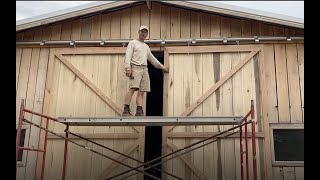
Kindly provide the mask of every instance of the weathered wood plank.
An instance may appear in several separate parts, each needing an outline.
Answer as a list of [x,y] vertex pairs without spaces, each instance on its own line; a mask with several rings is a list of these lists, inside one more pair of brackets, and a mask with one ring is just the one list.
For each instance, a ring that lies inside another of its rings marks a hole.
[[231,21],[231,36],[234,37],[240,37],[242,35],[241,28],[241,20],[239,19],[232,18]]
[[81,32],[82,28],[81,30],[81,26],[82,22],[81,19],[77,19],[77,20],[72,21],[72,27],[71,36],[71,40],[80,40]]
[[[43,60],[46,64],[45,66],[46,68],[45,72],[47,76],[45,77],[44,78],[44,86],[42,102],[41,101],[42,107],[42,113],[48,115],[48,104],[46,104],[47,107],[45,108],[45,103],[48,103],[48,97],[45,96],[48,94],[47,88],[50,86],[51,86],[52,79],[51,80],[52,76],[53,70],[49,68],[53,68],[53,58],[54,58],[53,54],[50,54],[50,49],[48,48],[45,49],[43,57],[44,56],[48,58],[47,60]],[[42,153],[38,153],[37,161],[36,178],[40,179],[41,169],[42,157]],[[43,29],[42,39],[46,40],[50,40],[51,38],[51,26],[44,28]],[[44,131],[41,131],[39,137],[39,147],[43,147],[44,143]],[[43,127],[45,127],[45,123],[41,123],[39,124]],[[42,56],[40,54],[41,60],[42,58]],[[49,95],[50,93],[50,89],[51,87],[49,89]],[[49,73],[51,73],[50,77],[49,74]],[[49,144],[48,142],[48,146],[49,148]],[[48,62],[51,61],[51,63]]]
[[121,31],[120,38],[123,39],[130,39],[131,31],[130,33],[131,29],[130,28],[131,24],[130,19],[131,10],[130,8],[128,9],[121,10]]
[[[141,15],[140,17],[141,21],[141,25],[147,25],[145,26],[149,27],[149,31],[150,30],[150,25],[151,27],[150,21],[151,17],[151,13],[152,9],[151,11],[147,8],[145,8],[141,7]],[[150,31],[149,33],[149,34],[146,38],[146,39],[150,39]]]
[[61,38],[61,24],[56,24],[58,25],[53,25],[51,29],[51,40],[60,40]]
[[297,44],[298,55],[298,59],[299,75],[300,85],[301,99],[302,117],[303,123],[304,121],[304,44]]
[[304,167],[295,167],[295,179],[298,180],[304,180],[305,179],[304,176]]
[[23,38],[23,40],[33,40],[34,38],[34,31],[32,30],[29,30],[25,31]]
[[273,26],[274,37],[275,36],[285,36],[284,28],[280,26]]
[[[191,87],[187,85],[185,77],[191,77],[187,74],[192,74],[192,70],[188,72],[187,65],[192,63],[192,59],[189,58],[193,56],[191,54],[188,58],[187,55],[181,55],[178,54],[174,55],[170,55],[173,56],[173,61],[172,59],[175,68],[173,73],[174,79],[173,86],[173,110],[174,114],[172,115],[176,115],[180,113],[184,110],[186,102],[186,99],[191,97],[190,94],[186,93],[186,91],[190,90]],[[176,158],[172,160],[172,173],[175,174],[180,177],[185,178],[186,178],[188,170],[188,169],[185,164],[181,159],[177,158]],[[168,145],[172,143],[173,144],[179,148],[183,147],[187,145],[184,139],[178,139],[174,138],[171,143],[168,139]],[[176,126],[173,130],[174,134],[176,132],[185,132],[185,127],[183,126]],[[186,68],[181,68],[181,66],[183,66]],[[186,79],[189,80],[191,79]]]
[[[111,55],[99,55],[98,72],[99,72],[98,77],[98,82],[97,86],[109,97],[110,97],[112,101],[116,102],[117,71],[118,70],[114,68],[117,66],[118,62],[111,62]],[[123,134],[115,133],[115,129],[114,126],[107,126],[103,127],[96,127],[95,130],[94,135],[97,136],[101,133],[107,133],[116,137],[110,139],[104,138],[103,144],[108,147],[114,149],[114,142],[118,137],[120,138]],[[96,104],[96,116],[115,116],[118,114],[114,110],[107,105],[102,99],[97,99]],[[114,162],[106,158],[102,159],[99,157],[100,165],[98,163],[99,171],[95,175],[97,180],[102,172],[103,172],[104,168]],[[114,153],[106,149],[102,149],[102,153],[107,155],[111,157]],[[138,136],[137,134],[133,134],[129,133],[128,135],[134,136]],[[103,135],[102,137],[107,137],[107,135]],[[110,31],[110,24],[109,26],[109,33]]]
[[273,167],[273,179],[276,180],[284,180],[283,171],[283,167]]
[[286,36],[290,37],[295,36],[296,32],[296,30],[292,28],[285,28],[285,36]]
[[275,44],[275,58],[276,72],[277,88],[278,102],[279,118],[279,122],[282,123],[290,123],[289,99],[288,88],[287,70],[286,63],[285,45],[281,44]]
[[94,40],[100,40],[101,38],[101,15],[96,15],[98,16],[93,16],[92,18],[91,33],[91,38],[89,39]]
[[[169,56],[168,52],[169,51],[165,50],[165,62],[167,61],[168,66],[169,64],[170,70],[167,76],[168,79],[166,84],[167,92],[166,98],[164,99],[165,107],[167,110],[166,114],[163,114],[169,116],[174,115],[174,88],[176,84],[174,82],[174,76],[176,72],[174,70],[174,56],[172,55]],[[168,161],[162,166],[166,171],[172,173],[173,171],[173,165],[172,161]],[[170,142],[174,141],[170,139],[164,139],[162,140],[164,141],[162,145],[165,151],[161,152],[164,154],[167,154],[173,152],[168,148],[167,147],[167,141],[172,141]],[[163,133],[163,138],[165,138],[167,135],[168,131],[168,127],[166,126],[163,131],[165,130],[165,133]],[[165,176],[167,179],[171,179],[171,177],[167,175]]]
[[[30,71],[31,56],[32,52],[32,48],[23,48],[22,52],[22,56],[20,66],[20,71],[18,79],[17,91],[16,96],[16,104],[19,106],[16,106],[16,124],[18,124],[19,113],[20,111],[20,106],[17,104],[21,104],[21,99],[26,99],[27,91],[28,79]],[[26,101],[25,103],[27,103]]]
[[34,30],[35,31],[34,34],[34,40],[37,41],[35,40],[40,41],[42,40],[42,28],[40,27]]
[[[117,69],[117,75],[116,99],[115,103],[119,106],[124,106],[124,97],[126,93],[128,90],[128,79],[124,74],[123,72],[124,68],[123,58],[121,55],[113,56],[112,56],[110,61],[117,62],[116,66],[113,67]],[[114,150],[116,150],[120,152],[124,152],[125,150],[125,143],[129,143],[125,140],[121,141],[115,140],[114,143]],[[136,99],[136,92],[133,97],[130,106],[132,115],[133,114],[135,114],[136,105],[134,100]],[[129,128],[123,127],[114,127],[115,133],[124,133]],[[127,168],[123,166],[119,166],[117,169],[113,169],[114,173],[118,173],[123,171],[127,169]],[[122,112],[122,107],[121,109],[121,114]]]
[[261,23],[261,36],[273,36],[273,27],[271,25],[263,23]]
[[80,39],[83,40],[90,40],[91,38],[92,17],[87,17],[89,18],[82,19],[81,28],[81,34]]
[[171,38],[174,39],[180,39],[181,35],[180,34],[180,9],[172,7],[170,8],[171,14],[170,12],[171,16],[170,26]]
[[275,70],[274,51],[274,45],[272,44],[266,44],[268,45],[264,45],[264,53],[265,81],[265,85],[269,88],[265,88],[266,94],[268,98],[269,99],[265,99],[268,101],[267,105],[265,104],[267,111],[268,117],[267,121],[271,123],[278,123],[278,110],[277,106],[278,106],[277,98],[276,79]]
[[182,9],[180,9],[181,29],[181,38],[186,39],[190,38],[191,24],[190,11]]
[[[33,110],[35,99],[36,84],[38,69],[39,62],[40,48],[33,48],[31,56],[30,68],[29,72],[28,83],[26,94],[26,107],[31,110]],[[36,153],[29,151],[24,151],[24,152],[27,157],[27,161],[25,162],[29,165],[27,166],[26,165],[25,178],[31,177],[29,176],[34,176],[34,169],[30,169],[30,168],[35,166],[29,166],[34,164],[36,159]],[[35,138],[38,134],[35,134],[35,129],[39,129],[37,127],[31,126],[30,129],[29,139],[28,144],[25,144],[26,147],[33,147],[34,144],[38,144],[38,142],[34,142]],[[28,120],[32,122],[32,114],[28,113],[26,113],[24,117]]]
[[136,39],[138,36],[138,31],[141,24],[140,21],[141,21],[140,14],[141,14],[140,11],[140,7],[142,6],[136,6],[131,9],[131,28],[130,26],[131,30],[130,29],[131,34],[130,39]]
[[[184,54],[183,56],[175,55],[181,58],[180,63],[180,68],[177,64],[175,67],[178,68],[183,71],[183,78],[179,77],[175,77],[175,81],[183,80],[183,100],[180,105],[181,105],[183,109],[189,108],[192,102],[193,90],[193,68],[194,64],[193,62],[194,54]],[[192,171],[184,164],[184,172],[185,172],[183,177],[188,180],[190,179],[194,179],[194,176]],[[192,131],[192,127],[190,126],[186,126],[184,127],[176,127],[176,130],[173,131],[173,133],[178,133],[182,132],[191,133]],[[176,141],[180,142],[181,146],[180,147],[186,146],[191,144],[193,138],[189,139],[186,138],[182,139],[176,139]],[[193,162],[194,158],[194,152],[190,152],[185,155],[186,159],[187,159],[192,162]],[[175,105],[177,105],[175,99],[174,101]],[[176,93],[180,91],[178,88]]]
[[[221,147],[222,153],[221,153],[223,178],[228,179],[235,179],[235,175],[236,171],[235,167],[234,144],[234,139],[222,139],[221,142]],[[228,116],[229,115],[233,115],[232,100],[233,92],[234,90],[232,86],[232,78],[228,78],[222,86],[221,84],[221,91],[222,101],[221,105],[222,111],[222,115]],[[224,77],[225,75],[229,73],[232,68],[232,53],[221,53],[220,56],[220,65],[221,69],[220,73],[220,77]],[[228,129],[232,127],[232,125],[225,125],[227,126],[220,125],[220,127],[223,131]]]
[[200,27],[201,31],[200,29],[201,38],[210,38],[211,34],[211,23],[210,18],[211,20],[210,14],[205,13],[201,13],[201,29]]
[[[60,76],[60,72],[62,64],[61,62],[54,57],[54,50],[50,48],[50,53],[48,69],[48,78],[46,84],[43,115],[44,114],[48,115],[55,118],[56,112],[57,98]],[[46,158],[46,162],[50,162],[51,165],[51,166],[46,166],[45,169],[45,178],[49,178],[50,177],[55,178],[55,176],[51,174],[53,173],[54,174],[57,169],[58,168],[52,168],[52,163],[51,162],[55,159],[53,158],[54,156],[49,152],[53,152],[53,142],[48,140]],[[56,123],[50,122],[49,125],[49,130],[54,130]],[[38,158],[38,160],[37,164],[39,164],[39,173],[41,172],[41,168],[42,158]],[[54,147],[59,147],[63,148],[61,142],[57,142]],[[43,147],[43,141],[40,141],[40,147]],[[43,121],[42,126],[46,125]],[[40,137],[44,137],[43,135]]]
[[[241,115],[243,114],[243,110],[242,99],[243,95],[242,90],[241,92],[243,82],[242,81],[242,72],[241,70],[234,74],[234,76],[232,78],[232,90],[233,88],[232,95],[232,101],[233,115]],[[241,179],[240,173],[241,175],[240,163],[241,165],[240,158],[240,146],[239,148],[240,141],[239,139],[235,139],[234,142],[234,150],[235,162],[235,166],[232,168],[235,168],[235,175],[234,179]],[[232,63],[232,68],[234,67],[241,61],[241,57],[239,53],[234,53],[233,55],[232,53],[231,65]],[[228,154],[231,156],[233,156],[233,154]]]
[[[209,179],[216,179],[216,158],[217,154],[216,149],[216,143],[213,143],[203,147],[203,172],[208,178]],[[202,58],[203,78],[203,92],[210,88],[211,85],[214,84],[214,68],[213,57],[213,53],[207,53],[209,54],[204,54],[202,55],[203,59]],[[203,116],[211,116],[215,114],[215,94],[211,94],[203,103]],[[214,126],[203,126],[203,133],[201,134],[207,133],[211,133],[215,131]],[[185,133],[186,135],[192,133]],[[194,135],[193,132],[192,135]]]
[[72,23],[71,23],[72,21],[64,23],[63,22],[61,29],[61,40],[69,40],[71,39]]
[[284,180],[295,180],[295,176],[294,167],[283,167]]
[[231,18],[225,17],[221,17],[221,37],[231,37]]
[[190,13],[191,19],[191,23],[190,21],[191,27],[191,31],[190,29],[191,37],[192,38],[201,38],[200,25],[201,23],[201,14],[197,13],[198,12],[191,11]]
[[262,147],[264,154],[264,176],[261,176],[267,179],[272,179],[273,175],[272,163],[271,148],[270,132],[269,128],[268,111],[268,103],[269,103],[268,99],[269,99],[266,88],[264,87],[267,87],[266,78],[266,74],[265,61],[266,63],[265,54],[265,49],[267,48],[262,48],[260,52],[259,53],[259,71],[261,96],[260,98],[263,103],[261,107],[262,112],[261,116],[262,126],[262,130],[264,134],[263,149]]
[[252,28],[252,36],[261,36],[261,23],[258,21],[253,20],[251,24]]
[[22,54],[23,48],[16,48],[16,92],[17,94],[18,80],[20,71],[20,67],[22,56]]
[[[193,102],[197,99],[202,96],[203,92],[203,86],[202,88],[203,78],[203,69],[202,64],[203,54],[193,54],[192,65],[192,77],[189,79],[193,80],[191,81],[192,85],[191,84],[192,89],[191,98],[191,102]],[[202,172],[203,172],[203,147],[191,152],[194,165]],[[200,104],[199,106],[195,108],[193,112],[189,115],[192,116],[202,116],[203,106],[203,104]],[[197,126],[191,126],[191,132],[203,132],[203,126],[199,126],[195,125]],[[195,138],[191,138],[191,143],[193,143],[197,142],[202,139]],[[194,175],[193,174],[193,179],[197,179],[199,178]]]
[[110,40],[111,38],[111,15],[112,14],[108,13],[101,16],[101,39],[106,40]]
[[16,41],[17,41],[20,40],[18,41],[23,40],[24,32],[25,31],[19,31],[21,32],[17,32],[16,35]]
[[[161,16],[161,4],[158,2],[152,2],[152,9],[150,13],[150,19],[149,36],[150,39],[160,39],[160,34]],[[145,25],[144,23],[143,25]]]
[[210,22],[211,29],[210,27],[211,31],[211,36],[209,37],[213,38],[216,38],[221,36],[221,25],[220,16],[214,15],[211,14],[210,20],[211,24]]
[[290,102],[289,106],[290,110],[290,118],[291,118],[290,122],[293,123],[303,123],[302,118],[301,98],[299,76],[298,64],[297,55],[298,55],[297,48],[296,44],[286,44],[286,54],[287,62],[288,76],[288,80],[289,98]]
[[[49,53],[49,49],[47,48],[41,48],[40,52],[40,56],[37,75],[35,91],[35,94],[33,107],[33,111],[41,113],[43,105],[44,93],[45,86],[47,74],[47,69]],[[28,171],[27,179],[34,179],[36,174],[35,170],[36,166],[37,158],[42,158],[42,153],[30,153],[29,158],[27,158],[31,160],[26,168],[27,173]],[[32,129],[29,146],[31,147],[38,148],[39,140],[40,129],[38,128],[34,128],[36,129]],[[32,121],[36,124],[41,125],[41,118],[38,116],[32,116]],[[40,147],[41,150],[44,147]]]
[[116,11],[111,13],[111,24],[110,39],[120,39],[121,35],[120,36],[121,29],[120,31],[121,27],[121,11]]
[[252,31],[251,24],[252,21],[248,20],[241,20],[241,36],[246,37],[251,36],[252,32],[251,34]]

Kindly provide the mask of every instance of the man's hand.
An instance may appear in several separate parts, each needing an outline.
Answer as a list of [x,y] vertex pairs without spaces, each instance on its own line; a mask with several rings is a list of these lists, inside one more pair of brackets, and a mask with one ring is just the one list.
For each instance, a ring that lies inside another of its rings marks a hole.
[[169,67],[165,67],[162,69],[163,73],[169,73]]
[[125,75],[130,78],[132,77],[132,72],[131,68],[126,68],[125,71]]

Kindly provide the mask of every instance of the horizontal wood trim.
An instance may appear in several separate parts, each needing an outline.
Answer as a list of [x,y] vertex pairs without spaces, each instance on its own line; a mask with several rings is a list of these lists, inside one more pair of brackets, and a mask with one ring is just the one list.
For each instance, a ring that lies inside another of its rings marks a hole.
[[277,166],[284,167],[294,167],[292,166],[299,167],[304,167],[304,161],[298,162],[300,161],[275,161],[277,162],[273,162],[272,165],[274,167],[279,167]]
[[78,55],[85,54],[124,54],[126,51],[126,47],[79,47],[75,48],[56,48],[55,50],[57,54],[74,54]]
[[[94,134],[90,133],[75,133],[78,135],[88,139],[135,139],[139,138],[139,133],[100,133]],[[49,139],[59,139],[60,137],[50,134],[48,136]],[[77,137],[72,135],[69,135],[69,138],[74,139],[81,139]],[[65,133],[57,133],[58,135],[65,136]]]
[[[170,138],[205,138],[221,133],[219,132],[193,132],[195,133],[187,132],[177,132],[173,133],[168,133],[167,137]],[[256,138],[262,138],[264,137],[264,133],[262,132],[256,132]],[[228,136],[227,138],[239,138],[239,133]],[[251,132],[248,132],[248,136],[249,138],[253,136],[252,135]],[[226,135],[220,135],[217,137],[223,137]],[[244,133],[242,133],[243,135],[244,138]]]
[[[305,40],[293,40],[291,41],[265,41],[260,43],[256,43],[248,41],[249,42],[245,41],[239,43],[242,45],[252,45],[257,46],[255,45],[272,44],[299,44],[299,43],[303,44]],[[171,47],[175,47],[182,46],[187,47],[187,43],[168,43],[164,45],[160,44],[148,44],[152,52],[153,51],[163,51],[164,48]],[[17,49],[18,48],[62,48],[71,49],[75,47],[68,45],[42,45],[44,46],[38,45],[24,45],[16,44]],[[213,45],[217,46],[218,45],[222,45],[222,43],[220,42],[212,42],[204,43],[200,42],[196,44],[194,44],[189,47],[197,47]],[[88,45],[82,44],[84,45],[79,45],[75,48],[101,48],[101,46],[99,45]],[[234,45],[237,43],[233,42],[228,42],[223,46],[230,45]],[[121,48],[123,47],[119,44],[114,44],[114,48]],[[111,48],[109,47],[102,47],[105,48]]]
[[258,51],[260,50],[262,46],[260,45],[218,45],[216,46],[183,46],[169,47],[165,47],[169,54],[174,53],[201,53],[220,52],[243,52]]
[[280,123],[282,124],[274,123],[270,123],[270,129],[304,129],[304,125],[303,123],[299,124],[295,124],[285,123],[286,124]]

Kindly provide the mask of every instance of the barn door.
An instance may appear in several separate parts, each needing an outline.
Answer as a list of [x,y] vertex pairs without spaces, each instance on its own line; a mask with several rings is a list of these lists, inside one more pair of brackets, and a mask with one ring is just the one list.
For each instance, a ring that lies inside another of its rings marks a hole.
[[[249,45],[226,45],[222,46],[171,47],[165,48],[165,65],[170,66],[170,72],[164,76],[164,116],[244,116],[250,109],[250,99],[257,103],[258,65],[258,54],[261,49],[259,45],[255,46]],[[240,170],[239,139],[235,138],[228,138],[203,147],[180,157],[163,164],[163,170],[166,170],[184,179],[236,179],[240,177]],[[209,136],[232,127],[232,125],[216,125],[214,126],[187,126],[163,127],[163,145],[162,153],[167,154],[180,148],[184,147]],[[167,176],[163,173],[163,177]],[[258,163],[260,167],[260,161]]]
[[[91,48],[83,47],[73,48],[51,49],[49,64],[48,80],[46,86],[46,91],[44,106],[44,113],[54,117],[114,117],[122,114],[124,98],[128,88],[128,79],[124,74],[124,58],[125,48],[105,48],[95,47]],[[144,127],[127,127],[123,126],[113,127],[95,127],[92,126],[88,127],[70,127],[70,131],[80,134],[108,147],[142,161],[144,160]],[[79,147],[69,142],[67,172],[66,179],[102,179],[119,173],[127,169],[127,168],[117,163]],[[48,148],[45,175],[49,178],[57,179],[61,178],[64,140],[58,139],[51,137],[48,143]],[[138,166],[137,162],[114,153],[108,150],[79,139],[74,139],[79,143],[87,146],[104,154],[112,157],[132,166]],[[48,127],[55,132],[63,133],[65,127],[55,123]],[[133,111],[136,109],[135,101],[132,101],[131,107]],[[142,177],[140,173],[134,177]]]

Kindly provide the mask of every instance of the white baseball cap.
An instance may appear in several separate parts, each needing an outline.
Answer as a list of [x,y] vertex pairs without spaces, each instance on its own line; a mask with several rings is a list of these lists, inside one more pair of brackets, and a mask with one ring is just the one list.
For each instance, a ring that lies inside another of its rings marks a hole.
[[144,29],[148,30],[148,27],[144,25],[140,26],[139,30],[143,30]]

